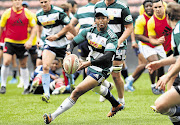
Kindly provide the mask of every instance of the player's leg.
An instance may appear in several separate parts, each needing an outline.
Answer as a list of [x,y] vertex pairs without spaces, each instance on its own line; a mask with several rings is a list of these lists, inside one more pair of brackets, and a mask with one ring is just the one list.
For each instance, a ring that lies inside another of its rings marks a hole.
[[180,101],[180,86],[176,86],[174,87],[173,87],[168,91],[161,95],[155,102],[155,106],[151,106],[151,110],[152,108],[155,112],[160,113],[164,115],[168,115],[171,121],[174,125],[179,125],[180,123],[180,105],[179,107]]
[[7,83],[11,84],[14,84],[18,82],[17,78],[16,80],[17,72],[17,68],[16,55],[14,54],[12,58],[12,64],[13,72],[12,76],[13,76],[12,80]]
[[46,123],[49,122],[53,121],[55,118],[64,112],[72,107],[76,102],[79,97],[99,84],[95,79],[90,76],[87,77],[79,84],[78,85],[71,94],[70,97],[66,98],[55,112],[50,115],[51,119],[50,117],[49,121],[48,121],[47,120],[49,116],[49,115],[46,114],[43,116],[46,122]]
[[27,67],[27,63],[28,57],[27,56],[23,58],[20,58],[19,60],[20,68],[20,72],[24,85],[24,90],[23,94],[29,94],[29,85],[30,87],[29,80],[29,71]]
[[6,93],[6,86],[7,78],[9,74],[9,66],[12,60],[12,55],[7,53],[3,53],[3,64],[1,70],[1,88],[0,93],[2,94]]
[[128,68],[125,61],[123,61],[123,65],[121,73],[124,79],[126,79],[128,76]]
[[[117,88],[118,97],[118,101],[123,104],[125,104],[124,97],[124,82],[121,76],[121,69],[115,71],[114,69],[113,72],[111,73],[114,83],[115,81],[116,90]],[[122,62],[123,61],[113,61],[113,66],[115,67],[119,67],[120,69]]]
[[50,76],[49,72],[50,66],[55,58],[56,54],[50,50],[45,49],[43,52],[42,58],[43,64],[43,70],[42,79],[42,83],[44,91],[44,95],[42,96],[42,100],[48,102],[49,102],[50,94],[49,88],[50,80]]
[[[2,66],[1,65],[2,65],[2,62],[1,62],[3,57],[3,46],[0,46],[0,64],[1,64],[0,66],[0,71],[1,71],[1,68]],[[0,77],[0,82],[1,82],[1,77]],[[0,75],[1,76],[1,75]]]
[[1,88],[0,93],[2,94],[6,93],[6,86],[7,78],[9,74],[9,66],[12,61],[12,56],[14,53],[14,48],[12,44],[7,42],[6,42],[4,47],[3,54],[3,64],[1,70]]
[[35,70],[36,66],[36,61],[38,56],[37,51],[37,46],[32,46],[32,47],[29,51],[29,52],[31,56],[31,61],[34,67]]
[[156,110],[160,113],[165,115],[174,116],[180,116],[180,107],[175,105],[179,105],[180,103],[180,86],[176,86],[175,88],[173,87],[168,91],[161,95],[155,102]]

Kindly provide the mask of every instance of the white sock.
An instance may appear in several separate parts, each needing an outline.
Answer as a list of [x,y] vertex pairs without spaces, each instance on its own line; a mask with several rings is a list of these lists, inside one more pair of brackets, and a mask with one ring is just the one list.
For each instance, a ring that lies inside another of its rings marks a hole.
[[7,87],[6,86],[7,78],[9,74],[9,66],[6,66],[2,65],[1,70],[1,86]]
[[27,89],[29,85],[29,72],[28,68],[20,68],[20,71],[21,77],[24,83],[24,89]]
[[156,87],[156,83],[152,84],[151,85],[152,89],[154,87]]
[[106,79],[103,83],[102,81],[102,85],[103,85],[108,88],[110,88],[111,85],[110,84]]
[[134,81],[134,79],[131,74],[128,78],[130,81]]
[[53,120],[58,116],[64,112],[72,107],[75,103],[74,99],[73,101],[69,96],[68,98],[66,98],[60,106],[55,112],[51,114],[52,117],[52,121]]
[[118,102],[125,104],[125,102],[124,97],[122,98],[118,98]]

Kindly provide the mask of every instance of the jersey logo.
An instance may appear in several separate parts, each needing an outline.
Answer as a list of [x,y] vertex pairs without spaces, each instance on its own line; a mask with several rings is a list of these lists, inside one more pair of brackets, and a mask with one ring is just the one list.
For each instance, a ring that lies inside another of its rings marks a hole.
[[95,48],[100,49],[102,49],[102,45],[99,44],[90,40],[88,40],[88,43]]
[[126,16],[125,20],[126,22],[130,22],[134,20],[133,19],[131,15],[127,15],[129,16]]
[[170,35],[172,31],[171,28],[170,28],[166,26],[163,32],[163,35],[166,36]]
[[112,20],[114,20],[114,16],[113,15],[109,15],[109,19]]
[[24,25],[21,19],[20,18],[12,24],[14,25],[12,26],[24,26]]
[[43,26],[55,24],[55,20],[50,21],[40,23],[43,25]]

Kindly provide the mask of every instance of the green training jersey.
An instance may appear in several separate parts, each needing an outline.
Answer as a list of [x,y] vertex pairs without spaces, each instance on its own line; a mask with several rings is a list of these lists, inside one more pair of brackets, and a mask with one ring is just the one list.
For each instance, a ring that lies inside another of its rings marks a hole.
[[[62,11],[64,10],[60,8],[55,6],[51,5],[51,10],[47,12],[44,12],[43,9],[38,10],[36,14],[37,18],[37,24],[41,26],[43,26],[43,32],[45,37],[52,35],[54,35],[58,33],[58,32],[64,28],[64,25],[66,25],[70,23],[70,19],[69,18],[65,12]],[[64,34],[63,36],[62,36],[56,40],[54,41],[50,41],[46,39],[44,40],[45,42],[45,44],[47,44],[52,47],[62,48],[66,47],[66,46],[69,42],[66,38]]]
[[[116,1],[108,6],[107,7],[104,0],[103,0],[96,3],[95,8],[95,13],[96,11],[97,10],[102,9],[107,11],[108,15],[110,20],[108,25],[118,37],[119,39],[123,33],[125,29],[125,25],[127,25],[133,23],[133,19],[129,9],[128,6],[123,3],[119,1],[115,0]],[[124,41],[122,45],[120,46],[124,47],[122,46],[127,46],[127,41]]]
[[[75,37],[74,40],[78,45],[86,40],[88,41],[88,45],[90,52],[89,54],[90,60],[94,60],[102,56],[103,56],[105,51],[113,51],[115,55],[118,41],[118,38],[114,32],[108,27],[107,28],[105,31],[101,31],[99,32],[96,27],[91,27],[89,28],[83,29],[82,32]],[[110,64],[109,65],[105,64],[107,65],[94,66],[93,65],[88,67],[90,71],[103,75],[111,72],[112,70],[112,60]]]
[[92,3],[88,3],[88,4],[79,8],[74,16],[78,21],[80,25],[80,31],[81,33],[82,29],[86,28],[91,27],[94,22],[94,5],[96,5]]
[[174,56],[176,56],[180,55],[180,22],[179,20],[175,27],[172,34],[171,40],[171,44],[173,48],[172,49],[174,53]]

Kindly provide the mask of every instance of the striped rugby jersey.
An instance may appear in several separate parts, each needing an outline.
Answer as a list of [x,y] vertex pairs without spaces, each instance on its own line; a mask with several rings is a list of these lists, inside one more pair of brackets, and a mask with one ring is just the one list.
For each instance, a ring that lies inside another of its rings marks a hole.
[[[123,33],[125,29],[124,25],[127,25],[133,23],[133,21],[132,16],[128,7],[128,6],[123,3],[119,1],[115,0],[115,2],[108,6],[107,7],[104,0],[97,2],[95,6],[95,11],[99,9],[104,9],[102,10],[106,9],[110,20],[108,25],[118,37],[119,39]],[[127,41],[124,41],[122,44],[122,48],[123,46],[126,47],[127,45]]]
[[[105,51],[113,51],[115,55],[118,41],[118,38],[114,32],[108,27],[107,28],[105,31],[101,31],[99,32],[96,27],[91,27],[89,28],[83,29],[82,32],[75,37],[74,40],[77,44],[84,42],[86,40],[88,41],[88,45],[90,52],[89,54],[90,60],[94,60],[102,56],[103,56]],[[97,66],[89,66],[89,70],[96,73],[103,75],[105,72],[106,74],[112,71],[112,61],[111,64],[110,63],[107,67],[107,63],[106,66],[102,64],[103,65]]]
[[[64,25],[66,25],[70,23],[70,20],[68,16],[63,11],[61,8],[51,5],[51,10],[48,12],[44,12],[43,9],[41,9],[38,11],[37,11],[36,15],[37,19],[37,23],[38,25],[42,25],[43,26],[43,30],[44,34],[47,38],[47,36],[58,34],[57,33],[64,28]],[[47,44],[52,47],[62,48],[66,47],[66,46],[69,42],[66,38],[64,34],[63,36],[62,36],[56,40],[52,42],[47,40],[46,38],[45,40],[45,44]]]
[[172,49],[174,53],[174,56],[180,55],[180,22],[179,20],[175,27],[172,34],[171,41],[171,47],[174,47]]
[[79,8],[74,16],[78,21],[80,25],[80,30],[79,32],[83,31],[81,30],[85,28],[91,27],[94,22],[94,5],[96,5],[92,3],[88,3],[88,4]]

